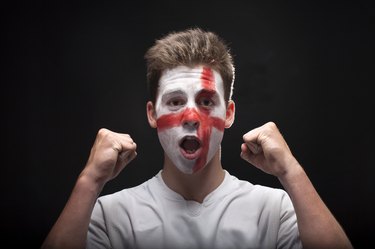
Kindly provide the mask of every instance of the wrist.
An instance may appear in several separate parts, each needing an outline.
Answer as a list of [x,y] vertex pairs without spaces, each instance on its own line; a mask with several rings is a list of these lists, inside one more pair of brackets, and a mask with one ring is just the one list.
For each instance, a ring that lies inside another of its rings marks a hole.
[[304,172],[303,168],[302,167],[296,159],[293,156],[284,161],[286,162],[283,163],[285,164],[285,169],[282,173],[277,176],[280,182],[284,185],[285,183],[292,182],[296,179],[298,179]]
[[86,189],[99,195],[103,188],[106,182],[103,178],[98,177],[93,173],[85,169],[85,170],[82,171],[77,180],[77,184],[78,186]]

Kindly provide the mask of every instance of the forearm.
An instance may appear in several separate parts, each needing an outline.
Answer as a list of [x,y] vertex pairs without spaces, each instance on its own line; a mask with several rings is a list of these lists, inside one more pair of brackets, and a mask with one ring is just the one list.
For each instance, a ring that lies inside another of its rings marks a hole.
[[78,179],[69,199],[58,219],[52,228],[41,248],[85,248],[88,227],[92,211],[97,198],[103,186],[102,184],[95,183],[88,177],[81,175]]
[[327,207],[321,199],[302,167],[298,163],[296,160],[291,160],[293,170],[284,174],[283,176],[279,177],[281,183],[290,196],[296,212],[298,225],[301,239],[304,248],[352,248],[352,246],[344,231]]

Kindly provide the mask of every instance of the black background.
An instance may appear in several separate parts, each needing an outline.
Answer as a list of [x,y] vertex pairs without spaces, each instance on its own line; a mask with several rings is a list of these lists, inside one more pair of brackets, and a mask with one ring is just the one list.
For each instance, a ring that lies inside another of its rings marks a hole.
[[371,86],[374,82],[374,6],[368,1],[339,1],[335,2],[295,1],[137,1],[100,1],[86,3],[42,2],[16,3],[2,8],[3,27],[2,32],[3,50],[2,83],[3,135],[1,181],[1,236],[14,244],[39,247],[67,201],[76,179],[85,164],[98,129],[104,127],[118,132],[129,133],[138,145],[138,156],[118,177],[107,184],[102,195],[139,184],[156,174],[162,167],[162,151],[155,131],[148,126],[144,108],[147,100],[144,53],[156,39],[169,32],[197,26],[217,33],[230,44],[236,67],[236,79],[233,97],[236,103],[236,120],[231,129],[226,130],[223,142],[222,162],[225,169],[240,178],[258,184],[281,187],[277,179],[260,171],[239,158],[241,139],[244,133],[268,121],[276,122],[293,152],[305,169],[322,198],[344,228],[355,247],[362,248],[373,243],[374,203],[374,94]]

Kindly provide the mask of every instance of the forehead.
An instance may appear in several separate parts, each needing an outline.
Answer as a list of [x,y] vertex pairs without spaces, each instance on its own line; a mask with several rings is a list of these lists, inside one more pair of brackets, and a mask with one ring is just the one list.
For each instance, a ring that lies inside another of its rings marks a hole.
[[223,80],[218,72],[207,67],[201,66],[197,66],[192,68],[184,66],[179,66],[174,68],[163,71],[162,75],[159,82],[159,93],[163,94],[167,92],[179,89],[182,90],[200,90],[204,88],[218,92],[218,94],[223,95],[224,89],[223,84]]

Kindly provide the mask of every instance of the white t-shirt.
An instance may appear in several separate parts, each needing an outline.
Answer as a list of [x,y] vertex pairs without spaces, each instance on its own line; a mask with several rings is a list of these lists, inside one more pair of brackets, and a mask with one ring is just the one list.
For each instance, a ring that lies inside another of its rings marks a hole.
[[289,197],[284,190],[257,185],[236,178],[225,171],[225,177],[221,185],[208,195],[202,203],[186,200],[180,195],[168,188],[163,181],[160,171],[156,176],[138,186],[107,195],[98,198],[93,211],[88,233],[87,248],[115,248],[174,249],[187,248],[191,249],[270,248],[302,248],[299,235],[294,209]]

